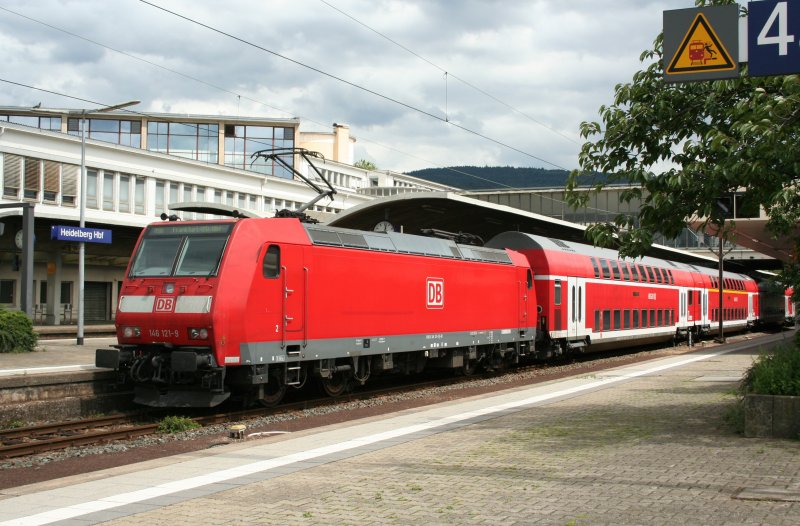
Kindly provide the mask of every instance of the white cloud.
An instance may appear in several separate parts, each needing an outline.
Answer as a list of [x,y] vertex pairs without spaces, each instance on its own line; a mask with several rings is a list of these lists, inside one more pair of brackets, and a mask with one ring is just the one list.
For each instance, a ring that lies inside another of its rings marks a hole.
[[[0,9],[0,53],[4,58],[2,78],[104,103],[140,99],[139,111],[290,117],[302,117],[304,130],[329,129],[332,122],[347,123],[358,140],[356,156],[371,159],[384,169],[407,170],[437,165],[492,164],[553,167],[532,156],[569,169],[577,166],[579,122],[596,119],[599,106],[611,102],[614,84],[628,81],[640,65],[637,59],[661,30],[662,10],[688,7],[685,1],[477,1],[325,0],[339,9],[425,58],[416,57],[318,0],[226,1],[158,0],[154,3],[280,54],[482,134],[530,154],[522,154],[375,95],[136,1],[8,0],[1,7],[203,81],[197,82]],[[4,84],[0,104],[82,107],[84,103]],[[465,85],[459,78],[489,93],[525,116]]]

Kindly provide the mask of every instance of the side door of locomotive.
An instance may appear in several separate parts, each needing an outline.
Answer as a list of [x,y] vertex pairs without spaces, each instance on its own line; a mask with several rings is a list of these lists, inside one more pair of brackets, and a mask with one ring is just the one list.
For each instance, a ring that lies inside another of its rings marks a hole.
[[306,332],[307,324],[307,299],[308,269],[304,263],[304,247],[290,244],[280,244],[281,254],[280,267],[282,295],[282,344],[286,346],[286,341],[296,341],[302,339],[303,345],[307,344],[307,336]]
[[576,277],[567,277],[567,300],[568,304],[567,321],[567,337],[571,339],[576,339],[583,336],[586,332],[585,327],[585,279]]

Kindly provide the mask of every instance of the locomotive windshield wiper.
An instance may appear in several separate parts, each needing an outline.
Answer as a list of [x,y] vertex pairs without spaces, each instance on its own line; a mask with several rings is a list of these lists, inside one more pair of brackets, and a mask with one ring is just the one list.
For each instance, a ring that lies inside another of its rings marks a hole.
[[[304,222],[313,223],[319,222],[303,213],[323,198],[328,197],[333,201],[333,196],[337,193],[335,189],[315,165],[311,162],[310,157],[313,157],[324,160],[324,156],[318,152],[311,151],[303,148],[274,148],[272,149],[266,149],[254,152],[251,156],[251,167],[259,157],[268,160],[273,160],[290,171],[318,193],[319,195],[303,205],[295,211],[283,209],[276,212],[275,217],[295,217]],[[300,155],[311,167],[328,188],[327,190],[323,189],[314,182],[303,175],[295,168],[293,164],[289,164],[283,157],[296,154]]]

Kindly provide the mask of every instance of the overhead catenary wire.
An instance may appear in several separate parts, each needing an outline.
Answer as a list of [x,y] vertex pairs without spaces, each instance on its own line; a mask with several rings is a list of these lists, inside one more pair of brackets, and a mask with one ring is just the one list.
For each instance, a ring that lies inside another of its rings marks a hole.
[[[207,81],[118,49],[48,23],[1,6],[0,10],[38,24],[113,52],[162,70],[237,97],[237,102],[243,98],[250,101],[292,116],[293,112],[276,107],[265,102],[231,90]],[[499,187],[515,190],[523,187],[509,185],[462,170],[456,168],[442,166],[431,160],[416,154],[408,152],[387,144],[360,135],[359,139],[365,142],[402,155],[420,160],[429,165],[437,167],[478,180],[485,181]],[[104,103],[98,102],[21,83],[2,79],[8,83],[79,101],[104,106]],[[153,116],[139,111],[127,109],[123,111],[153,118]],[[307,117],[300,117],[304,120],[323,126],[324,124]],[[544,197],[557,203],[563,203],[559,199]]]
[[[8,79],[0,78],[0,81],[8,84],[58,96],[102,107],[109,106],[108,103],[93,100],[67,94],[14,81]],[[519,187],[515,187],[457,169],[448,166],[447,170],[480,180],[485,181],[510,190],[523,190]],[[155,116],[144,112],[133,110],[128,108],[124,108],[119,111],[149,118],[158,118]],[[560,204],[566,204],[564,201],[554,198],[546,196],[540,196],[544,199]],[[610,213],[610,211],[593,207],[584,207],[588,210]],[[386,145],[380,145],[400,153],[406,153]],[[431,164],[435,164],[422,157],[411,155],[416,158],[422,160]],[[91,114],[91,109],[86,112]]]
[[259,104],[290,116],[294,114],[290,112],[271,105],[265,102],[250,98],[246,96],[210,82],[167,67],[157,63],[124,51],[110,46],[40,20],[31,17],[0,5],[0,10],[17,16],[84,41],[149,65],[215,89]]
[[[404,45],[372,27],[325,0],[318,0],[322,3],[358,24],[385,39],[400,48],[435,68],[440,70],[444,74],[446,83],[449,76],[518,114],[532,121],[548,130],[573,143],[579,145],[579,142],[513,106],[498,98],[490,93],[435,63]],[[445,90],[446,114],[447,116],[447,86]]]
[[[0,10],[18,16],[27,20],[44,26],[129,58],[195,82],[199,83],[228,94],[234,95],[237,99],[237,104],[243,98],[250,101],[291,116],[296,114],[290,111],[276,107],[265,102],[231,90],[199,78],[118,49],[108,45],[53,25],[2,6],[0,6]],[[431,160],[384,143],[359,134],[359,138],[362,142],[373,144],[383,149],[425,162],[426,164],[476,179],[488,182],[498,186],[510,189],[516,189],[521,187],[511,186],[450,167],[443,166]],[[298,118],[324,127],[325,124],[305,116],[298,116]],[[82,101],[86,100],[75,96],[54,92],[49,92],[55,95]],[[17,83],[18,85],[32,89],[48,92],[49,91],[35,87]],[[125,110],[132,113],[145,114],[132,110]]]
[[533,154],[488,136],[470,128],[461,125],[435,114],[343,78],[286,56],[255,43],[199,21],[190,17],[168,9],[146,0],[140,0],[140,2],[184,20],[224,36],[312,71],[342,83],[431,118],[452,126],[468,133],[559,169],[566,170],[566,168]]

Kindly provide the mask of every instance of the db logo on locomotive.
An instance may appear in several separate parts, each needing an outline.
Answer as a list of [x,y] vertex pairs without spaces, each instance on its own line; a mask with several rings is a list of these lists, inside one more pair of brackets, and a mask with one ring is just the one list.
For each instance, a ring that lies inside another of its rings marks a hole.
[[171,297],[156,297],[154,312],[171,312],[174,310],[175,302],[175,298]]
[[427,278],[427,283],[426,306],[430,309],[444,309],[444,280],[441,278]]

